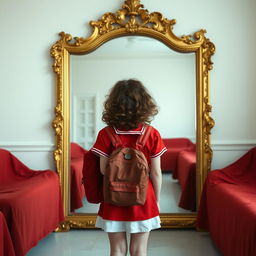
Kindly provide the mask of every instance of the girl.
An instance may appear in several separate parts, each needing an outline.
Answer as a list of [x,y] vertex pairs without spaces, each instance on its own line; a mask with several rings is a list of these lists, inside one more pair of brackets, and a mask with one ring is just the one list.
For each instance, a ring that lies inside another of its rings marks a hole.
[[[130,234],[130,243],[129,250],[131,256],[142,256],[147,255],[147,244],[149,236],[149,232],[154,229],[160,228],[159,207],[162,178],[160,164],[160,157],[166,150],[159,133],[156,129],[152,128],[151,132],[143,149],[143,151],[148,161],[150,168],[150,177],[145,205],[125,206],[119,206],[113,205],[103,202],[100,206],[96,222],[96,226],[108,233],[109,240],[110,244],[111,256],[126,256],[128,250],[126,233]],[[137,139],[145,130],[145,125],[150,123],[158,111],[153,99],[142,84],[136,80],[131,79],[117,82],[110,92],[105,102],[102,120],[109,126],[113,128],[115,132],[120,138],[124,146],[128,147],[134,145]],[[96,142],[91,150],[100,156],[100,168],[103,175],[104,175],[108,159],[114,148],[104,127],[99,133]]]

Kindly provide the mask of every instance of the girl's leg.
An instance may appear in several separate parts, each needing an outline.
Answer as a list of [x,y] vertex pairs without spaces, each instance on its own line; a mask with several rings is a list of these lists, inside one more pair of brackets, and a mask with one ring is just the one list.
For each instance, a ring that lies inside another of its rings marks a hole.
[[149,235],[151,233],[147,232],[144,232],[140,233],[133,233],[131,234],[130,243],[130,255],[133,256],[146,256],[147,254],[147,247]]
[[127,243],[126,232],[109,232],[108,234],[110,245],[110,256],[126,256],[127,254]]

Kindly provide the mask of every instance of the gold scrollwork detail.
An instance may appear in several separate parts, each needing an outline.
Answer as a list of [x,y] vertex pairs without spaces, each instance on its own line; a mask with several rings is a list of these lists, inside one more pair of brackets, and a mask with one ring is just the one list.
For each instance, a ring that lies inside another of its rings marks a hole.
[[52,46],[52,47],[50,52],[52,57],[54,60],[54,62],[52,66],[54,71],[56,75],[56,85],[57,103],[55,109],[55,117],[53,121],[52,122],[52,126],[55,131],[56,141],[56,148],[53,153],[54,159],[55,160],[57,173],[60,175],[60,171],[61,169],[60,164],[62,156],[62,150],[63,138],[62,140],[63,132],[63,111],[62,90],[62,82],[61,77],[62,73],[63,57],[63,41],[62,39],[58,41]]
[[68,222],[69,221],[65,221],[59,224],[59,225],[55,230],[55,232],[66,232],[70,230],[70,226]]
[[123,8],[128,10],[130,14],[136,14],[136,15],[142,10],[139,8],[144,8],[144,5],[140,3],[140,0],[133,0],[135,1],[126,0],[123,5],[122,8],[123,6]]
[[52,127],[54,128],[56,137],[56,148],[53,153],[56,164],[56,168],[59,175],[60,175],[60,164],[62,152],[62,146],[63,124],[63,119],[64,121],[62,110],[62,103],[59,99],[55,108],[55,118],[52,122]]
[[54,44],[51,50],[51,56],[55,59],[55,63],[53,65],[54,72],[58,73],[60,72],[58,72],[61,66],[60,62],[63,60],[60,58],[58,58],[58,53],[60,53],[63,49],[63,45],[76,46],[76,47],[80,46],[89,40],[82,37],[74,37],[73,39],[72,35],[68,34],[65,33],[65,32],[61,32],[59,33],[60,39],[55,45]]
[[185,35],[181,36],[182,41],[185,43],[190,45],[202,40],[202,39],[206,37],[204,35],[207,31],[203,29],[200,29],[202,30],[196,32],[192,35]]
[[52,66],[53,67],[53,71],[58,75],[60,75],[61,71],[62,61],[62,54],[63,46],[62,39],[61,39],[55,43],[52,47],[50,53],[52,57],[53,59],[54,57],[54,62]]
[[63,125],[63,118],[62,107],[62,103],[59,99],[55,108],[55,118],[52,123],[52,125],[55,130],[55,132],[57,136],[61,136],[62,135]]
[[91,220],[81,221],[82,220],[77,221],[73,220],[69,220],[69,224],[71,228],[95,228],[95,220]]
[[215,52],[215,45],[207,38],[205,38],[202,45],[202,50],[203,72],[203,85],[202,83],[203,89],[203,106],[204,104],[203,111],[203,148],[205,155],[205,162],[206,166],[205,167],[207,171],[210,171],[213,154],[213,152],[210,145],[210,141],[211,129],[214,127],[215,123],[213,119],[210,115],[211,111],[212,111],[212,107],[209,103],[209,72],[213,67],[213,63],[211,59],[212,56]]
[[158,12],[149,13],[147,9],[143,9],[144,5],[140,4],[140,0],[126,0],[121,9],[115,13],[107,13],[102,16],[102,18],[97,21],[93,21],[90,23],[93,27],[97,29],[101,35],[120,28],[126,28],[127,32],[133,33],[137,32],[139,28],[152,28],[157,31],[165,34],[168,29],[172,29],[172,27],[176,22],[174,19],[170,20],[164,18],[162,14]]
[[164,228],[194,228],[196,225],[196,220],[164,220],[162,221],[161,222],[161,227]]
[[206,67],[207,72],[208,71],[212,70],[213,66],[213,62],[211,60],[212,55],[215,53],[215,46],[209,39],[205,39],[203,45],[202,44],[203,50],[203,57],[204,63]]
[[203,116],[204,128],[205,126],[206,132],[207,134],[211,134],[211,129],[214,127],[215,123],[213,119],[211,118],[210,113],[212,109],[212,107],[208,102],[208,97],[206,97],[204,98],[205,108]]
[[168,215],[163,214],[160,216],[161,220],[161,228],[194,228],[196,225],[196,215],[194,214],[189,215],[175,214],[170,218]]
[[65,221],[59,224],[58,228],[55,229],[55,232],[64,232],[68,231],[72,228],[79,229],[85,228],[89,229],[91,228],[95,228],[95,220],[65,220]]
[[[206,166],[207,172],[209,172],[211,168],[211,164],[213,155],[213,152],[210,146],[210,144],[208,140],[207,141],[207,137],[204,141],[204,149],[205,155],[206,153],[208,157],[206,159]],[[207,174],[205,172],[204,176],[205,178]]]
[[209,172],[210,168],[212,159],[213,152],[211,148],[209,138],[211,133],[211,129],[214,127],[215,123],[213,119],[211,118],[210,113],[212,109],[212,107],[209,103],[209,98],[206,96],[204,99],[205,111],[204,109],[203,116],[203,121],[204,131],[203,135],[204,145],[204,152],[208,155],[207,162],[207,169]]

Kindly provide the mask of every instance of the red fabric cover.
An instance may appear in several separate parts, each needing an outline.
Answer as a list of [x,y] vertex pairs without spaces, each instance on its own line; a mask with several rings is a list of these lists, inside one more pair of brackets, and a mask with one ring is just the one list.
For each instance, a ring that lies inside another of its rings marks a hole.
[[83,182],[83,172],[84,154],[88,151],[76,143],[71,142],[71,147],[71,211],[75,211],[74,210],[82,207],[83,205],[83,199],[85,195],[84,187]]
[[103,202],[103,176],[100,170],[100,158],[99,156],[95,154],[90,150],[84,156],[83,174],[83,178],[84,182],[83,181],[86,197],[88,202],[97,204]]
[[83,158],[85,152],[87,152],[87,150],[83,148],[83,147],[78,144],[74,142],[71,142],[71,159]]
[[238,160],[232,164],[220,170],[211,171],[208,175],[203,190],[198,214],[197,225],[199,228],[209,230],[210,233],[213,240],[224,256],[238,256],[245,255],[252,256],[256,255],[256,146]]
[[185,138],[164,138],[163,141],[167,149],[165,153],[161,158],[161,167],[162,171],[173,171],[173,179],[177,179],[176,175],[177,167],[177,161],[178,155],[181,151],[188,150],[186,151],[195,150],[195,146],[189,139]]
[[2,212],[0,212],[0,255],[3,256],[15,256],[15,254],[12,242],[8,228],[6,223],[5,218]]
[[188,151],[181,151],[179,154],[177,164],[177,177],[179,182],[181,186],[181,194],[179,203],[179,207],[180,207],[187,210],[196,211],[196,152]]
[[0,149],[0,173],[1,177],[0,184],[0,209],[4,214],[12,240],[16,256],[24,256],[28,250],[35,246],[38,242],[41,239],[57,228],[60,222],[64,220],[64,216],[59,183],[59,176],[54,172],[49,170],[41,171],[33,171],[27,167],[8,151]]

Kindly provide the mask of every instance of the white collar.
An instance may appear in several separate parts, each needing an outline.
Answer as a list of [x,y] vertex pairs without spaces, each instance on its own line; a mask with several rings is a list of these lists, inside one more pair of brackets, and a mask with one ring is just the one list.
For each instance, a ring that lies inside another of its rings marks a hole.
[[143,124],[140,130],[133,129],[135,130],[120,130],[114,127],[115,132],[116,134],[125,135],[129,135],[127,134],[134,135],[142,135],[145,131],[145,127]]

